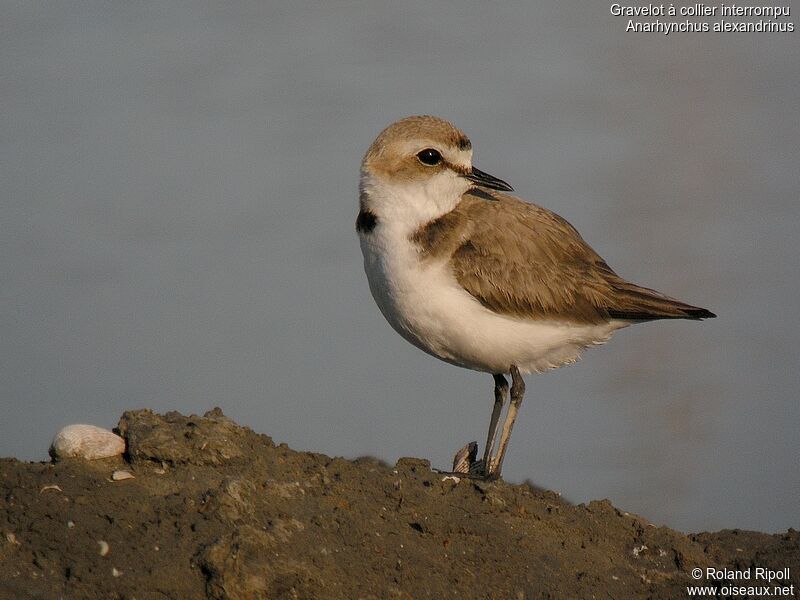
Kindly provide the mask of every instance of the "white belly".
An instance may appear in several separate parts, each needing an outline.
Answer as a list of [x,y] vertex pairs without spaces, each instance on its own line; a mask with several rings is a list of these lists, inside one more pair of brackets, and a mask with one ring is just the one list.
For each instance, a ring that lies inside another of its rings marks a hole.
[[460,286],[450,272],[447,262],[421,261],[417,251],[400,228],[394,230],[381,223],[369,234],[360,236],[365,268],[372,294],[382,313],[396,331],[411,343],[428,353],[450,363],[475,370],[505,374],[513,363],[524,373],[540,372],[575,362],[586,347],[606,341],[615,330],[628,325],[621,321],[586,325],[550,320],[528,320],[497,314],[486,308]]

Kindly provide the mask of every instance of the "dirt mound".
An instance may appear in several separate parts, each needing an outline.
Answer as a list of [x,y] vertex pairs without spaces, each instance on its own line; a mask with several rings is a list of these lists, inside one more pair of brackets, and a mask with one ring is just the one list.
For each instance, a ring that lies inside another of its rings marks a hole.
[[[295,451],[231,422],[217,408],[202,417],[135,411],[123,414],[118,431],[127,441],[126,456],[91,462],[72,460],[51,464],[0,459],[0,598],[178,598],[417,598],[686,598],[686,587],[707,581],[692,579],[692,568],[790,569],[790,579],[770,583],[800,587],[800,534],[792,530],[780,536],[738,531],[685,535],[615,509],[607,500],[573,506],[555,494],[520,485],[452,478],[431,470],[428,461],[406,458],[392,467],[373,459],[348,460]],[[135,478],[114,481],[110,476],[116,470],[129,471]],[[736,585],[763,585],[754,579]]]

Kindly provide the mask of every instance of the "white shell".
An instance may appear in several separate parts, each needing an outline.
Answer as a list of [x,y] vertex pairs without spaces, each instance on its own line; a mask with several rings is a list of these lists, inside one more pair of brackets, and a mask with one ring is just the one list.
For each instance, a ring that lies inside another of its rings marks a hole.
[[91,460],[115,456],[123,453],[125,449],[125,443],[124,439],[110,431],[93,425],[83,424],[73,424],[65,427],[58,432],[54,438],[50,448],[50,455],[56,458],[76,457]]
[[99,555],[102,557],[106,556],[109,552],[110,551],[110,547],[108,543],[107,542],[103,540],[99,540],[98,542],[99,548]]
[[114,481],[120,481],[134,478],[134,475],[128,471],[124,470],[115,470],[112,474],[111,479]]

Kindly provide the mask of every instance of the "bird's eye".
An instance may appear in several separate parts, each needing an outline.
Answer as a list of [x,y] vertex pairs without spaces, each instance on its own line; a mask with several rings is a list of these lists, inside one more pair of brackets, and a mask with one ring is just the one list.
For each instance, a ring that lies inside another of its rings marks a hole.
[[417,154],[417,158],[424,164],[429,166],[433,166],[438,165],[442,161],[442,157],[440,153],[436,150],[432,148],[428,148],[421,151]]

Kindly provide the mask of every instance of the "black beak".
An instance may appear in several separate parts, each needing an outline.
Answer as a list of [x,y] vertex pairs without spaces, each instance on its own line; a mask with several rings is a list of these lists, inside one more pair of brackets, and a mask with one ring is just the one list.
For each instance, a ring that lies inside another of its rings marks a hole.
[[513,191],[512,186],[505,182],[474,167],[473,166],[471,173],[463,176],[464,177],[480,186],[499,191]]

